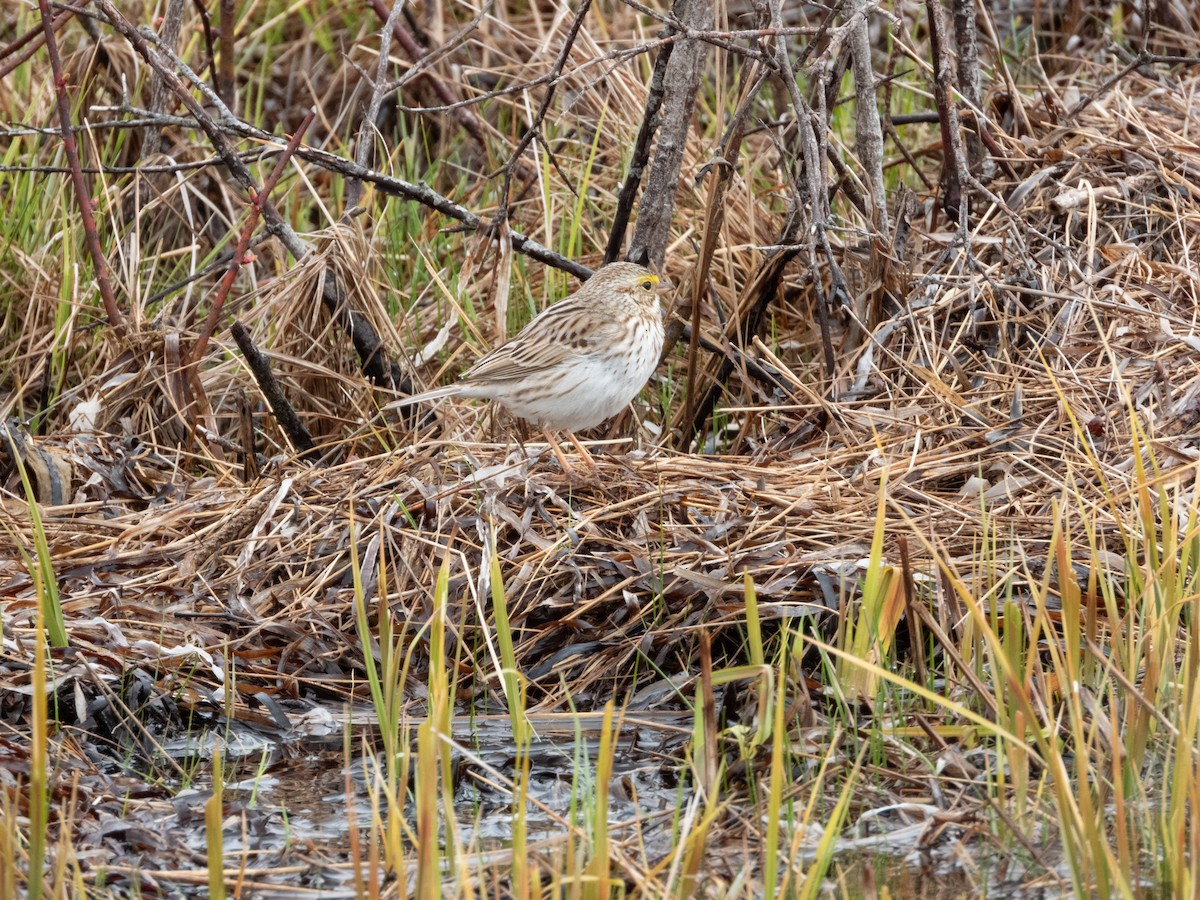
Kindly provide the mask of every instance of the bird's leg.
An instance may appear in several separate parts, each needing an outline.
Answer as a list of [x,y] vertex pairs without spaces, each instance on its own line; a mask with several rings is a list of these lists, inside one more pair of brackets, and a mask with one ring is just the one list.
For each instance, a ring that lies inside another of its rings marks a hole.
[[548,430],[543,427],[542,432],[548,442],[551,449],[559,462],[564,474],[571,475],[573,471],[572,467],[568,463],[554,435]]
[[514,434],[519,447],[522,458],[527,461],[529,456],[528,451],[525,445],[525,440],[529,436],[523,420],[514,419]]
[[573,432],[567,430],[566,434],[570,442],[573,444],[588,467],[593,473],[597,471],[598,467],[594,459],[587,449],[578,441]]

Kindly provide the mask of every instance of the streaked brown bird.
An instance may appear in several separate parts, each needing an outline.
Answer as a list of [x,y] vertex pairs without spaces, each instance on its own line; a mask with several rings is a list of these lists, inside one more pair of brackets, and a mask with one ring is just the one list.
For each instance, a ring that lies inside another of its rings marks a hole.
[[659,360],[664,342],[663,314],[659,298],[660,278],[644,267],[630,262],[613,262],[600,269],[573,294],[544,310],[512,339],[483,357],[455,384],[419,393],[388,405],[391,409],[452,396],[497,400],[513,414],[532,423],[543,431],[565,472],[570,468],[551,432],[564,431],[590,467],[595,468],[594,461],[572,432],[600,424],[625,408],[647,383]]

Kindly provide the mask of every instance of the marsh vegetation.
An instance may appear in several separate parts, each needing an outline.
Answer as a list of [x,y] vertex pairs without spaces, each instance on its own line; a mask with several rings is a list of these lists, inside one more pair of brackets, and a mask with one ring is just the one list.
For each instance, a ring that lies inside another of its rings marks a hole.
[[[1200,12],[1190,3],[1054,2],[640,2],[236,0],[41,3],[0,10],[0,896],[732,897],[1193,896],[1200,887],[1200,625],[1196,622],[1200,555],[1200,281]],[[389,403],[454,379],[608,260],[642,261],[673,282],[663,362],[629,410],[582,436],[598,465],[590,478],[565,473],[543,439],[493,406],[457,399],[401,410]]]

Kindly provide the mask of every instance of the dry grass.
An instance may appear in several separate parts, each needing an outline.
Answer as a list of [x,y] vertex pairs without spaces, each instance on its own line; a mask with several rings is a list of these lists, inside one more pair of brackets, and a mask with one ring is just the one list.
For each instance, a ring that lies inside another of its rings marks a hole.
[[[736,366],[721,396],[715,434],[692,452],[678,451],[686,357],[681,345],[629,416],[609,427],[595,482],[571,483],[541,444],[519,443],[505,418],[452,400],[414,429],[378,411],[389,396],[364,381],[352,346],[321,305],[322,280],[334,272],[386,345],[413,362],[419,385],[449,379],[568,287],[566,276],[445,228],[448,221],[377,193],[354,223],[338,223],[341,177],[297,161],[274,199],[317,250],[296,266],[273,239],[260,244],[226,309],[248,327],[324,452],[322,466],[297,465],[233,342],[222,328],[197,374],[204,399],[192,423],[184,408],[195,389],[181,369],[223,267],[198,275],[229,246],[246,203],[218,166],[139,178],[119,173],[91,176],[104,242],[132,330],[122,339],[101,323],[63,176],[0,171],[0,195],[12,203],[0,249],[0,413],[29,418],[46,398],[37,445],[72,468],[72,501],[42,509],[72,647],[53,670],[66,736],[105,730],[75,702],[121,688],[140,669],[178,721],[227,713],[254,726],[267,718],[255,696],[265,692],[295,716],[314,703],[367,700],[350,567],[350,519],[354,518],[367,600],[385,602],[414,636],[432,614],[431,591],[449,554],[450,656],[460,710],[503,712],[500,675],[487,659],[489,543],[494,539],[531,710],[600,710],[609,698],[631,712],[681,709],[696,692],[700,631],[713,635],[718,667],[745,659],[744,574],[752,576],[764,621],[812,615],[814,633],[832,640],[860,588],[884,496],[885,559],[899,565],[895,540],[906,537],[926,602],[948,635],[963,626],[949,571],[977,598],[1023,596],[1056,565],[1047,550],[1057,522],[1095,531],[1095,555],[1113,578],[1138,567],[1127,535],[1144,534],[1135,452],[1186,510],[1198,459],[1200,160],[1195,114],[1200,68],[1160,66],[1135,69],[1074,116],[1067,111],[1120,67],[1089,38],[1084,57],[1045,41],[1044,53],[999,55],[987,109],[1015,179],[998,170],[975,205],[967,251],[927,195],[913,203],[905,245],[868,244],[863,218],[840,198],[831,239],[849,290],[832,313],[837,372],[825,373],[811,271],[791,264],[755,355],[775,384]],[[657,28],[622,5],[604,3],[576,43],[545,134],[528,157],[538,173],[513,206],[512,227],[565,255],[596,266],[645,97],[646,57],[615,61],[611,52],[653,41]],[[245,103],[264,103],[263,127],[288,129],[310,104],[321,112],[309,142],[345,156],[366,92],[353,66],[374,71],[378,22],[314,2],[285,24],[254,4],[239,28]],[[453,114],[387,116],[375,166],[430,184],[486,218],[498,205],[497,170],[541,95],[531,90],[471,107],[487,125],[486,146],[465,139]],[[723,345],[783,224],[794,157],[786,127],[765,126],[748,140],[744,167],[732,181],[704,313],[705,335]],[[550,69],[570,18],[500,3],[453,54],[461,92],[535,79]],[[667,272],[686,297],[695,268],[705,191],[690,180],[711,157],[734,94],[730,55],[718,54],[686,153]],[[0,683],[11,724],[29,687],[36,599],[25,561],[0,549],[3,642]],[[145,77],[124,41],[110,36],[97,48],[74,23],[61,32],[81,109],[119,106],[121,81],[136,90]],[[40,54],[0,85],[6,127],[52,122],[48,69]],[[83,138],[85,165],[135,166],[139,135],[98,131]],[[57,135],[4,137],[6,165],[57,165]],[[255,412],[264,475],[249,484],[241,479],[241,396]],[[35,545],[20,482],[8,481],[0,518],[26,549]],[[171,127],[163,162],[212,159],[199,131]],[[901,134],[933,182],[939,153],[935,126],[907,126]],[[435,44],[448,39],[475,14],[457,4],[420,22]],[[423,713],[427,661],[423,636],[415,644],[406,708]],[[1158,34],[1162,52],[1195,52],[1195,15]],[[877,781],[897,799],[914,790],[893,747]],[[839,689],[825,685],[806,725],[828,727]],[[95,433],[71,433],[71,412],[98,400]],[[915,75],[898,80],[894,93],[924,110]],[[33,17],[0,12],[1,35],[23,33]],[[406,105],[439,102],[414,80]],[[919,178],[899,155],[890,170],[913,186]],[[719,359],[701,356],[700,384],[710,385]],[[973,687],[951,676],[946,695],[966,699]],[[924,33],[897,32],[924,59]],[[0,741],[19,743],[23,725],[8,725]],[[93,125],[119,117],[102,109],[86,116]],[[198,274],[159,300],[155,292]]]

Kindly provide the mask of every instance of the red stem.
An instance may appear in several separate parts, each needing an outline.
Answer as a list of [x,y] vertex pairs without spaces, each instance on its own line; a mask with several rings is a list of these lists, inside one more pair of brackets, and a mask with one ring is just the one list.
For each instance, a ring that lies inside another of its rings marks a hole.
[[82,171],[76,142],[72,131],[70,105],[55,36],[55,26],[48,0],[39,0],[44,35],[53,73],[54,87],[65,153],[78,203],[88,251],[92,258],[97,284],[109,322],[118,331],[123,332],[125,327],[123,317],[119,310],[109,277],[109,267],[103,253],[92,208],[92,200]]
[[262,212],[263,205],[301,143],[304,134],[315,118],[315,110],[311,110],[296,130],[261,189],[252,193],[251,204],[229,267],[218,285],[201,333],[191,353],[191,360],[194,364],[201,358],[214,331],[227,297],[239,270],[246,261],[245,257],[255,229]]

